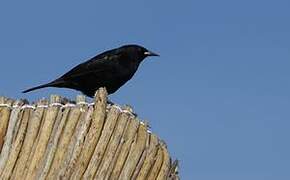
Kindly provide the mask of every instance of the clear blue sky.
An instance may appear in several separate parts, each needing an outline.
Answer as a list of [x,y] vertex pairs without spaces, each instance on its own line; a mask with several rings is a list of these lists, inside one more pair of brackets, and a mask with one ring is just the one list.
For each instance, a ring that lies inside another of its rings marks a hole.
[[141,118],[149,120],[153,131],[166,141],[172,156],[180,160],[180,175],[182,179],[191,180],[195,179],[202,180],[290,180],[290,174],[290,55],[290,1],[248,0],[240,1],[226,0],[156,1],[152,0],[140,1],[87,1],[51,0],[46,2],[34,1],[0,1],[0,94],[16,98],[27,98],[31,101],[56,93],[72,98],[79,93],[72,90],[48,88],[27,94],[20,93],[23,89],[52,80],[79,63],[103,51],[129,43],[137,43],[159,53],[162,57],[146,59],[139,69],[135,77],[110,98],[116,103],[133,105]]

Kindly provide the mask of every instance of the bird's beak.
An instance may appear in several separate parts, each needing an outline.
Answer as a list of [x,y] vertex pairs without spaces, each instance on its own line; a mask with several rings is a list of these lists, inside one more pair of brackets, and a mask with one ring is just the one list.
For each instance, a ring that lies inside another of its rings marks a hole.
[[147,56],[161,56],[155,53],[150,51],[147,51],[143,53]]

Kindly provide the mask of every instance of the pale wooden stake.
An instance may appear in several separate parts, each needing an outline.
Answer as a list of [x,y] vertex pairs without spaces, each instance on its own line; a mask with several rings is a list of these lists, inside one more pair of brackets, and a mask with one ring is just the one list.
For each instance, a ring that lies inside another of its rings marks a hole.
[[127,121],[129,117],[129,115],[125,113],[123,113],[119,116],[118,121],[116,127],[113,133],[109,143],[106,150],[99,167],[95,176],[95,179],[102,179],[106,174],[111,162],[112,161],[117,150],[119,144],[121,140],[123,132],[126,127]]
[[[30,153],[31,153],[33,145],[37,137],[38,131],[39,133],[39,128],[46,108],[42,107],[38,107],[31,113],[30,118],[24,142],[18,159],[13,172],[11,179],[15,179],[15,180],[23,178],[25,173],[24,172],[30,162],[31,161],[28,161]],[[49,103],[43,99],[36,104],[41,106],[46,105]]]
[[4,140],[4,144],[0,155],[0,174],[2,174],[2,172],[5,166],[7,160],[9,156],[10,151],[12,146],[13,140],[13,138],[17,133],[16,129],[17,130],[16,126],[17,122],[22,120],[22,115],[23,111],[21,111],[21,105],[23,105],[23,101],[19,101],[21,100],[14,102],[14,104],[12,105],[16,106],[12,111],[10,117],[7,132]]
[[140,171],[139,172],[138,177],[137,175],[137,180],[145,180],[151,168],[155,161],[155,159],[159,144],[158,139],[158,137],[154,134],[150,134],[150,139],[149,146],[147,151],[147,155]]
[[113,107],[112,107],[108,113],[101,136],[98,143],[96,147],[90,147],[95,149],[93,155],[83,176],[84,179],[92,179],[94,176],[98,167],[103,156],[109,140],[115,127],[120,111],[117,108]]
[[57,149],[57,147],[61,134],[62,133],[70,112],[70,108],[67,108],[62,112],[63,114],[59,123],[55,123],[55,127],[53,132],[52,133],[53,136],[51,136],[50,141],[46,150],[46,159],[44,160],[44,164],[42,168],[39,168],[38,173],[37,179],[45,179],[47,175],[53,160],[55,154]]
[[5,98],[6,97],[0,97],[0,104],[6,105],[8,106],[1,106],[0,109],[0,141],[0,152],[1,152],[4,141],[4,139],[7,129],[9,121],[9,117],[10,117],[11,110],[10,106],[12,106],[13,102],[13,100]]
[[78,159],[78,162],[76,163],[76,167],[72,174],[71,179],[75,179],[77,180],[81,178],[86,169],[93,154],[94,150],[95,147],[98,141],[101,134],[106,115],[107,97],[107,93],[104,89],[100,89],[97,93],[96,95],[95,102],[95,110],[94,110],[92,122],[88,133],[86,137],[82,151],[82,153]]
[[157,180],[162,180],[167,178],[170,170],[171,162],[169,154],[165,144],[163,143],[161,143],[162,150],[163,154],[163,161],[160,171],[159,169],[159,173],[157,177]]
[[115,156],[110,165],[106,174],[105,179],[118,179],[119,173],[120,175],[121,170],[129,152],[130,147],[132,142],[133,142],[135,136],[138,128],[139,127],[139,123],[134,117],[130,117],[128,121],[129,122],[122,137],[120,144],[115,154]]
[[87,105],[86,107],[83,107],[81,111],[81,115],[75,132],[71,142],[68,148],[66,156],[62,164],[59,172],[57,176],[57,179],[69,179],[76,166],[77,160],[81,153],[82,148],[84,143],[85,137],[88,131],[92,118],[93,110],[93,106],[88,109]]
[[152,166],[150,171],[147,176],[146,179],[151,180],[156,180],[157,177],[163,162],[163,150],[160,144],[157,152],[157,153],[155,157],[155,162],[153,166]]
[[68,146],[72,137],[74,131],[81,114],[80,107],[73,107],[71,111],[70,112],[66,125],[60,138],[58,147],[56,150],[55,156],[49,171],[48,177],[52,177],[52,179],[56,178],[58,171],[64,158],[64,156],[67,151]]
[[131,177],[136,166],[144,150],[146,143],[146,142],[148,135],[147,130],[147,126],[140,124],[136,138],[131,147],[129,154],[123,167],[121,173],[119,177],[121,179],[131,178]]
[[[54,123],[59,111],[60,107],[58,106],[50,106],[52,107],[48,107],[48,108],[45,119],[44,120],[43,125],[40,131],[41,131],[35,150],[34,154],[29,166],[26,176],[26,180],[35,179],[36,177],[38,168],[40,168],[42,162],[49,138],[51,134]],[[60,101],[60,97],[56,96],[51,96],[51,103],[59,103]]]
[[5,180],[10,178],[11,174],[13,169],[19,153],[23,142],[24,140],[26,130],[30,114],[31,114],[31,109],[25,109],[23,113],[23,115],[20,127],[19,128],[15,142],[12,145],[11,151],[8,158],[4,169],[1,175],[0,179]]

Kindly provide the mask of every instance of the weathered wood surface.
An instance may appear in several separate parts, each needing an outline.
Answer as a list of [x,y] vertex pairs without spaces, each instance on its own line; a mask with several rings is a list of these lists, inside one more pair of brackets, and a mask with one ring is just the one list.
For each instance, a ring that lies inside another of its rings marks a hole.
[[177,162],[173,163],[170,157],[166,146],[156,135],[149,132],[147,124],[140,121],[129,107],[122,108],[116,105],[107,104],[107,94],[106,89],[102,88],[97,91],[94,103],[87,103],[84,96],[77,96],[75,103],[71,103],[66,99],[53,95],[49,102],[43,99],[34,104],[30,105],[24,100],[19,100],[15,101],[4,97],[0,97],[0,177],[1,180],[11,179],[15,180],[22,179],[30,180],[31,179],[72,179],[76,180],[81,179],[118,179],[157,180],[179,179],[177,172]]

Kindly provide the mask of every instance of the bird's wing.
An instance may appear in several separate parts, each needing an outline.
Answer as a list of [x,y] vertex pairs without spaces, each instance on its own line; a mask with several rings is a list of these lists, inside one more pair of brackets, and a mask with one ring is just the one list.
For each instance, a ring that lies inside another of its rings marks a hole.
[[114,71],[115,68],[118,63],[118,59],[122,58],[121,57],[121,54],[102,55],[103,54],[101,54],[83,63],[78,65],[62,76],[60,79],[65,80],[69,80],[77,78],[88,75],[95,75],[99,74],[103,72]]

